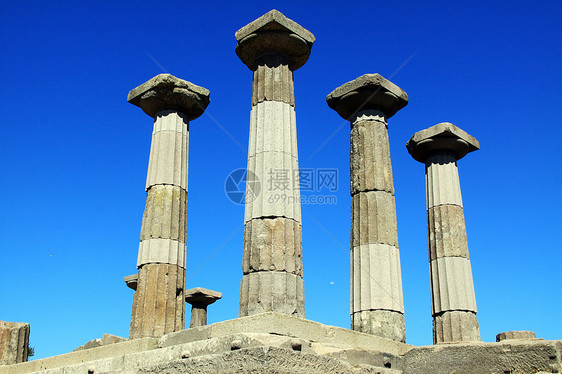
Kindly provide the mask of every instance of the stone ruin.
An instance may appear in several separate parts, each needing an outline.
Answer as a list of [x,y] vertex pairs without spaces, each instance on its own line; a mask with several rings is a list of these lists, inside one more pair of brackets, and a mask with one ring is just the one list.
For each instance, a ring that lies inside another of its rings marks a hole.
[[[300,192],[298,184],[291,186],[289,202],[269,200],[266,190],[252,196],[249,178],[247,188],[239,318],[207,325],[207,306],[222,298],[222,293],[201,288],[185,290],[189,123],[203,114],[209,102],[209,90],[168,74],[160,74],[129,92],[128,100],[154,119],[146,188],[147,194],[137,261],[138,273],[123,279],[134,292],[129,340],[105,334],[68,354],[27,362],[29,324],[0,322],[0,368],[0,373],[150,373],[154,372],[241,373],[554,373],[562,371],[562,342],[537,339],[531,331],[500,332],[495,343],[481,343],[458,172],[457,161],[480,147],[476,139],[451,123],[441,123],[414,134],[405,146],[413,158],[425,165],[434,346],[415,347],[406,343],[406,337],[393,179],[388,136],[388,120],[409,103],[406,92],[378,74],[366,74],[337,88],[327,96],[327,105],[350,123],[351,233],[351,329],[328,326],[305,319]],[[313,34],[274,9],[236,32],[236,54],[253,73],[253,85],[247,173],[264,180],[268,170],[283,168],[298,176],[298,163],[293,72],[306,63],[315,39]],[[190,328],[185,330],[185,302],[192,304]]]

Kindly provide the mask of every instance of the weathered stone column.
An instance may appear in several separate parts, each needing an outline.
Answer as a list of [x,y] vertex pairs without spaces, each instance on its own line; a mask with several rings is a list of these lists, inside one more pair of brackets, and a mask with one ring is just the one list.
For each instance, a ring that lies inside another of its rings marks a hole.
[[137,287],[134,295],[130,331],[130,338],[159,337],[167,333],[185,329],[185,302],[184,298],[185,276],[188,161],[189,122],[202,114],[209,103],[209,91],[184,80],[179,79],[169,74],[161,74],[129,92],[128,101],[142,109],[145,113],[154,118],[154,125],[146,185],[147,197],[143,218],[137,265],[139,270]]
[[[248,173],[257,177],[261,184],[261,192],[254,199],[248,194],[246,199],[243,259],[243,277],[241,283],[239,316],[243,316],[272,311],[305,318],[302,263],[300,193],[298,178],[298,160],[293,85],[293,71],[304,65],[308,58],[315,38],[311,33],[276,10],[273,10],[236,32],[237,45],[236,52],[239,57],[254,73],[248,159]],[[248,182],[247,193],[251,187]]]
[[27,323],[20,323],[0,321],[0,365],[9,365],[28,361],[28,351],[29,341],[30,325]]
[[408,104],[407,94],[400,88],[378,74],[367,74],[341,86],[328,95],[327,104],[342,117],[351,122],[351,133],[350,172],[352,201],[351,207],[351,329],[398,341],[405,342],[405,328],[404,311],[393,180],[387,125],[387,119]]
[[479,149],[479,142],[464,131],[449,123],[441,123],[413,135],[406,145],[409,152],[414,159],[425,164],[427,204],[428,234],[431,286],[434,344],[438,343],[480,340],[479,326],[476,315],[477,311],[467,239],[458,171],[456,162],[468,153]]
[[208,325],[207,324],[207,307],[223,297],[221,292],[209,290],[204,288],[197,287],[185,291],[185,301],[192,305],[191,314],[190,328]]

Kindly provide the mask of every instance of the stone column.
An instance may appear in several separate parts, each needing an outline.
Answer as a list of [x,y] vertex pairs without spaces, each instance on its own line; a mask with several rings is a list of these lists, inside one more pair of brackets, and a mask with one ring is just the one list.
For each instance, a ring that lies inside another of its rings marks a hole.
[[9,365],[28,361],[28,351],[29,341],[30,325],[27,323],[17,323],[0,321],[0,365]]
[[434,344],[441,343],[465,341],[480,341],[480,334],[476,314],[477,310],[467,240],[459,178],[456,162],[468,153],[479,149],[478,141],[464,131],[449,123],[441,123],[413,135],[406,145],[409,152],[414,159],[425,164],[426,176],[428,235],[431,284]]
[[184,80],[179,79],[169,74],[161,74],[129,92],[128,101],[142,109],[145,113],[154,118],[154,125],[146,185],[147,197],[141,231],[141,238],[137,263],[138,272],[138,282],[134,296],[130,330],[130,338],[156,337],[185,328],[185,302],[184,298],[185,280],[188,158],[189,121],[198,117],[203,113],[209,102],[209,91]]
[[300,192],[298,177],[298,160],[293,85],[293,71],[304,65],[308,58],[315,38],[311,33],[276,10],[273,10],[236,32],[237,45],[236,52],[239,57],[253,72],[253,88],[248,157],[248,174],[256,178],[261,184],[261,192],[256,196],[250,196],[251,182],[248,178],[245,212],[245,226],[243,256],[243,276],[241,283],[239,316],[243,316],[272,311],[305,318],[302,263]]
[[192,305],[190,328],[208,325],[207,324],[207,306],[222,298],[222,293],[203,288],[197,287],[185,291],[185,301]]
[[400,88],[378,74],[367,74],[341,86],[328,95],[326,103],[342,117],[351,122],[351,133],[350,172],[352,201],[351,207],[351,326],[353,330],[364,332],[405,343],[405,328],[404,311],[393,180],[387,126],[387,119],[408,104],[407,94]]

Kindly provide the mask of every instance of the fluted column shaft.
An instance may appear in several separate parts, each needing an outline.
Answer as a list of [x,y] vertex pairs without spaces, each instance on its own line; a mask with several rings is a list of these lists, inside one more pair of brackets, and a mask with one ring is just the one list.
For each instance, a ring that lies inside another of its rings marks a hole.
[[350,169],[352,202],[351,245],[351,325],[354,330],[373,334],[399,341],[405,341],[405,326],[401,274],[398,244],[396,214],[392,171],[386,119],[382,112],[375,110],[361,110],[352,122],[351,135]]
[[477,311],[467,239],[460,186],[457,165],[457,157],[451,152],[441,151],[431,155],[426,161],[426,183],[429,257],[430,265],[434,343],[462,341],[475,341],[480,340],[479,328],[476,316]]
[[130,339],[150,336],[158,337],[167,333],[184,329],[185,325],[185,302],[184,297],[185,277],[188,154],[189,123],[186,115],[175,110],[160,110],[155,117],[146,187],[147,193],[146,207],[143,217],[137,265],[139,272],[138,286],[134,296],[130,333]]
[[298,182],[298,161],[293,86],[293,73],[289,68],[287,55],[271,53],[258,59],[253,81],[253,90],[248,159],[248,171],[254,174],[261,183],[261,193],[253,199],[247,196],[245,214],[245,225],[240,303],[240,317],[269,311],[274,311],[295,316],[304,317],[304,286],[302,268],[302,237],[300,203],[300,190]]
[[30,325],[27,323],[17,323],[0,321],[0,365],[9,365],[28,361],[28,351],[29,341]]
[[408,96],[402,89],[378,74],[365,74],[333,90],[326,98],[328,105],[342,117],[351,122],[350,143],[351,214],[350,305],[351,329],[402,342],[406,341],[400,260],[398,247],[397,226],[393,179],[387,124],[387,120],[408,104]]

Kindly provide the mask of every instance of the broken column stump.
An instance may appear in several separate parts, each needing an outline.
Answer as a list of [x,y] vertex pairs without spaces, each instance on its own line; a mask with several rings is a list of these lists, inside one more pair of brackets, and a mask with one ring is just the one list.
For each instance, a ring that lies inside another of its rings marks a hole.
[[0,321],[0,365],[9,365],[28,361],[28,349],[29,343],[30,325],[27,323],[10,322]]
[[192,305],[190,328],[208,325],[207,324],[207,306],[222,298],[222,293],[203,288],[197,287],[185,291],[185,298],[186,302]]

